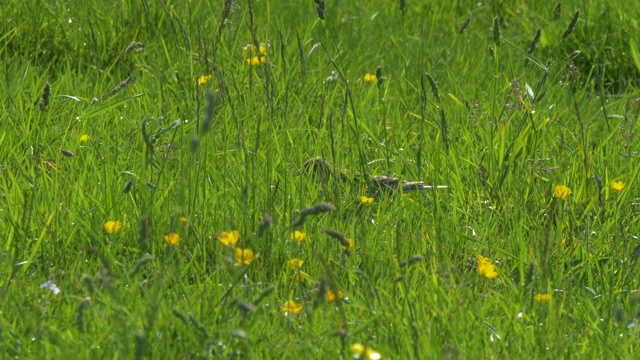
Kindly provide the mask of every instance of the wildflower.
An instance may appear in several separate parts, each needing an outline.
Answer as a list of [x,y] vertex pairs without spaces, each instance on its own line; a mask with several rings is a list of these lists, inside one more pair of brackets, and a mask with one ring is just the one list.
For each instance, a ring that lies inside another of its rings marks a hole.
[[353,343],[349,348],[354,354],[354,358],[357,359],[373,360],[377,360],[382,358],[381,354],[376,351],[370,347],[364,345],[360,343]]
[[290,268],[295,271],[300,269],[304,263],[304,260],[297,258],[295,258],[288,261],[288,263]]
[[284,305],[282,310],[286,313],[296,314],[300,312],[303,308],[302,304],[298,304],[293,300],[287,300]]
[[89,141],[90,139],[89,135],[88,135],[85,134],[80,137],[80,141],[81,143],[85,143]]
[[347,251],[349,249],[353,247],[354,240],[351,238],[346,238],[346,242],[348,243],[348,247],[347,245],[340,242],[340,247],[343,251]]
[[610,184],[611,188],[617,192],[619,193],[623,190],[625,189],[626,185],[627,184],[621,181],[611,181]]
[[365,205],[369,205],[373,203],[375,199],[372,197],[361,196],[359,197],[361,204]]
[[212,79],[212,75],[201,75],[195,79],[196,84],[200,86],[205,85]]
[[371,84],[377,82],[377,78],[376,74],[366,73],[363,78],[364,83],[367,84]]
[[236,231],[226,232],[221,232],[217,237],[217,238],[223,245],[228,246],[234,246],[238,241],[240,237],[240,235],[239,231],[235,230]]
[[164,235],[164,239],[169,245],[174,247],[178,245],[181,239],[180,238],[179,234],[175,233],[169,233],[171,234]]
[[56,284],[50,281],[48,281],[40,285],[40,288],[47,288],[52,291],[55,295],[59,294],[61,291],[57,286]]
[[114,221],[110,220],[104,223],[104,227],[105,231],[109,234],[116,234],[121,230],[122,226],[122,222],[120,221]]
[[303,241],[307,240],[307,236],[305,232],[302,232],[297,230],[290,234],[290,238],[291,240],[299,243]]
[[247,64],[254,67],[257,66],[259,66],[266,63],[266,57],[264,56],[254,56],[250,58],[247,58],[246,60]]
[[477,267],[479,274],[487,278],[488,279],[492,279],[496,277],[497,277],[498,273],[496,272],[495,265],[491,259],[478,255],[478,263]]
[[572,192],[570,188],[564,185],[559,185],[554,187],[554,196],[562,200],[569,196]]
[[266,55],[268,49],[266,44],[262,44],[259,45],[258,51],[256,51],[256,46],[252,44],[250,44],[243,47],[243,56],[247,57],[249,56]]
[[328,302],[332,303],[336,301],[336,300],[340,300],[342,299],[344,295],[342,291],[339,290],[337,291],[328,290],[326,293],[326,298]]
[[266,55],[268,50],[267,45],[260,44],[258,48],[252,44],[250,44],[243,47],[243,55],[246,59],[247,64],[251,66],[259,66],[266,63],[267,59]]
[[186,227],[188,224],[188,219],[185,217],[180,217],[179,222],[182,227]]
[[236,259],[239,265],[250,265],[254,258],[254,254],[252,250],[250,249],[246,249],[236,248],[235,253],[236,251]]
[[532,298],[536,301],[540,303],[545,303],[549,302],[551,298],[551,294],[537,294]]

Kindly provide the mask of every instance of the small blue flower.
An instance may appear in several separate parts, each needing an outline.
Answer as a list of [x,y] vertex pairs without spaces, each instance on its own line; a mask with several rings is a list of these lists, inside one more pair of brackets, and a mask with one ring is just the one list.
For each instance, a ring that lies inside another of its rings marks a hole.
[[41,287],[39,288],[47,288],[52,291],[55,295],[59,294],[61,291],[57,286],[55,283],[48,281],[39,286]]

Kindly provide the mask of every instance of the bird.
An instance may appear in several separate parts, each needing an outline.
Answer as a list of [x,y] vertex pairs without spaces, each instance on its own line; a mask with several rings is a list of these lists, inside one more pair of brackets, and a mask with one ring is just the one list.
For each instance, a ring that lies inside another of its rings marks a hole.
[[[375,192],[381,191],[390,192],[394,191],[400,187],[403,192],[431,190],[436,189],[445,189],[449,187],[445,185],[427,185],[422,181],[412,181],[400,179],[396,177],[383,175],[376,175],[369,179],[368,183]],[[331,177],[332,172],[330,163],[325,159],[321,157],[313,157],[304,162],[303,167],[303,172],[315,177],[323,184]],[[358,172],[352,172],[347,169],[336,170],[336,172],[341,181],[346,182],[351,180],[360,181],[365,180],[363,176]],[[300,171],[295,175],[301,175]]]

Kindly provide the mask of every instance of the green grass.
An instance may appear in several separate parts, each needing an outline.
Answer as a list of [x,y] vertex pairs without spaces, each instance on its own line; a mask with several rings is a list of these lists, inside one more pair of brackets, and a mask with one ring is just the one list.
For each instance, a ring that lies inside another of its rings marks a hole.
[[[560,16],[554,20],[555,3],[519,1],[459,4],[435,1],[407,1],[404,16],[397,1],[327,1],[324,22],[317,17],[314,1],[236,1],[225,11],[223,1],[61,2],[13,1],[1,10],[0,215],[0,352],[6,358],[353,358],[350,345],[361,342],[387,358],[635,358],[638,352],[640,305],[638,266],[640,209],[638,205],[640,82],[639,4],[619,1],[563,2]],[[365,175],[389,174],[449,188],[418,193],[375,194],[374,204],[361,205],[362,186],[348,182],[318,179],[303,171],[302,163],[315,156],[325,157],[336,171],[346,167]],[[255,256],[249,267],[236,264],[235,249],[216,240],[220,232],[235,230],[242,235],[236,247],[253,249]],[[308,217],[301,227],[309,238],[299,244],[289,239],[302,210],[325,201],[337,209]],[[249,67],[242,49],[249,44],[268,44],[265,65]],[[496,261],[497,277],[489,280],[478,273],[478,254]],[[355,242],[348,255],[323,229],[336,230]],[[289,298],[303,306],[299,314],[285,314],[282,307]],[[384,80],[370,85],[362,79],[380,66]],[[569,186],[573,193],[564,200],[553,196],[555,185]],[[325,299],[327,289],[343,291],[344,299],[331,304]],[[109,220],[123,223],[120,232],[108,235],[103,226]],[[179,246],[169,246],[163,237],[171,232],[181,235]],[[297,275],[287,264],[294,257],[305,261]],[[265,213],[273,219],[263,235],[258,229]],[[539,27],[542,32],[534,52],[526,54]],[[564,37],[577,9],[581,11],[574,30]],[[609,186],[613,179],[627,184],[620,193]],[[133,42],[143,42],[142,51],[124,51]],[[550,302],[534,301],[535,294],[551,294]],[[40,286],[48,281],[57,285],[59,294]],[[209,83],[197,86],[195,78],[211,75]],[[51,85],[48,101],[41,100],[47,83]],[[458,30],[470,15],[471,20],[462,34]],[[110,93],[133,73],[133,80]],[[325,81],[335,71],[337,80]]]

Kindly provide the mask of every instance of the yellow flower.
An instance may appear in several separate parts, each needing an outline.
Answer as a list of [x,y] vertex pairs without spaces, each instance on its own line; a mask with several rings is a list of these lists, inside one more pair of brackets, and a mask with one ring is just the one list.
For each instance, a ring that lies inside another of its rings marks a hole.
[[245,58],[248,65],[253,66],[259,66],[267,62],[267,49],[268,51],[267,45],[260,44],[257,50],[254,44],[250,44],[243,47],[243,55]]
[[303,308],[302,304],[297,304],[295,301],[291,300],[287,300],[284,305],[282,310],[286,313],[296,314],[300,312]]
[[336,300],[340,300],[342,299],[344,295],[342,291],[339,290],[335,292],[331,290],[328,290],[326,293],[326,297],[328,302],[332,303],[336,301]]
[[534,296],[534,300],[541,303],[545,303],[549,302],[551,298],[551,294],[537,294]]
[[259,47],[259,52],[256,52],[256,48],[254,44],[250,44],[243,47],[243,54],[245,57],[250,56],[262,55],[266,54],[268,49],[266,45],[264,44],[260,44]]
[[225,232],[227,231],[220,233],[217,237],[217,238],[223,245],[228,246],[234,246],[238,241],[240,237],[240,233],[236,230],[237,231]]
[[237,262],[241,265],[250,265],[253,260],[254,256],[254,252],[250,249],[246,249],[236,248],[235,253],[236,251],[236,258]]
[[212,75],[202,75],[197,78],[196,79],[195,81],[197,85],[205,85],[212,79]]
[[626,185],[627,184],[621,181],[612,181],[611,180],[610,185],[612,188],[614,190],[619,193],[620,192],[625,189]]
[[291,240],[299,243],[306,240],[307,238],[307,236],[305,232],[301,232],[297,230],[290,234],[290,238]]
[[498,273],[496,272],[495,265],[491,259],[478,255],[478,263],[477,267],[479,274],[489,279],[492,279],[498,276]]
[[264,56],[254,56],[250,58],[245,59],[247,60],[245,61],[251,66],[259,66],[266,63],[266,57]]
[[569,196],[572,192],[570,188],[564,185],[559,185],[554,187],[554,196],[562,200]]
[[120,221],[114,221],[110,220],[104,223],[104,230],[109,234],[116,234],[121,230],[122,226],[122,222]]
[[381,354],[377,352],[370,347],[364,345],[360,343],[355,343],[350,345],[349,349],[354,353],[354,358],[359,359],[373,360],[377,360],[382,358]]
[[89,141],[90,139],[89,135],[88,135],[85,134],[80,137],[80,141],[81,143],[85,143]]
[[353,247],[354,240],[352,238],[348,238],[346,239],[349,244],[349,246],[344,245],[341,243],[340,242],[340,247],[343,251],[347,251],[349,249]]
[[179,235],[176,233],[171,233],[167,235],[164,235],[164,239],[169,245],[174,247],[178,245],[180,241],[181,240]]
[[295,271],[296,270],[300,269],[304,263],[304,260],[302,260],[298,258],[295,258],[288,261],[288,263],[290,268]]
[[188,224],[188,219],[185,217],[180,217],[179,222],[182,227],[186,227]]
[[372,197],[361,196],[359,197],[361,204],[365,205],[369,205],[373,203],[375,199]]
[[364,83],[366,84],[370,84],[376,82],[377,82],[377,78],[376,74],[366,73],[363,78]]

